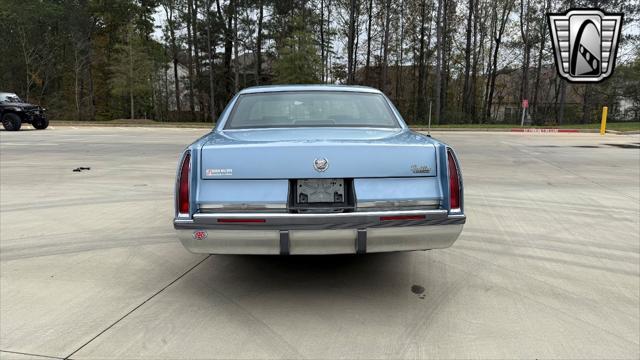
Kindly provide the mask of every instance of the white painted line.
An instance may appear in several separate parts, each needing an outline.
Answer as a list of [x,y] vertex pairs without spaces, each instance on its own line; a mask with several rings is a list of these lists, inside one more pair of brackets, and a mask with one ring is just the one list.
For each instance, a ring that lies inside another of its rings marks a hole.
[[0,143],[0,145],[13,146],[57,146],[60,144],[56,143],[43,143],[36,142],[32,143]]

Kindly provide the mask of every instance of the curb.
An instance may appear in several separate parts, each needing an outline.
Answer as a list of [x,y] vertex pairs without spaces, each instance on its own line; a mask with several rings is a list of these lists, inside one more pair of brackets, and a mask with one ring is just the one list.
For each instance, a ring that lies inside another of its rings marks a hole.
[[511,130],[508,128],[433,128],[429,129],[428,127],[417,127],[409,126],[409,128],[415,131],[419,131],[424,132],[428,131],[443,132],[449,131],[452,132],[482,132],[508,132]]
[[78,122],[56,121],[51,121],[50,125],[58,127],[131,127],[154,128],[213,128],[215,124],[207,123],[198,124],[196,123],[187,123],[183,124],[179,123],[131,123],[112,123],[104,122],[106,123],[94,122]]
[[590,132],[595,132],[590,129],[570,129],[548,128],[513,128],[509,131],[513,132],[530,133],[569,133]]

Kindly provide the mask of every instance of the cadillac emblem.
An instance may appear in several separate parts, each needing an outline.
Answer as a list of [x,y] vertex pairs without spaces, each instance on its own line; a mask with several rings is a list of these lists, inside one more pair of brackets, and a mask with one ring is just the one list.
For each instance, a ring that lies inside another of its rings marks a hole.
[[317,158],[319,159],[315,159],[313,163],[314,169],[319,172],[323,172],[328,169],[329,164],[328,160],[325,158]]
[[623,17],[622,13],[605,13],[597,9],[573,9],[563,14],[547,14],[548,18],[558,74],[570,82],[590,83],[602,81],[613,73]]

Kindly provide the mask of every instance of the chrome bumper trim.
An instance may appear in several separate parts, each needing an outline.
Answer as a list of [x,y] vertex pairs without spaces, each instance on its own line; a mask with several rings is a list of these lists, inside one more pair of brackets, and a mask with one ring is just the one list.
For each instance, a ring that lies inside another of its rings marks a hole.
[[[466,220],[466,216],[462,213],[448,214],[446,210],[417,210],[413,211],[389,211],[379,212],[282,214],[278,213],[217,213],[195,214],[193,219],[175,218],[174,226],[183,245],[190,251],[196,253],[231,254],[358,254],[376,252],[423,250],[450,247],[458,237]],[[381,221],[381,216],[421,216],[425,219]],[[241,223],[220,223],[217,219],[259,219],[265,222]],[[196,238],[196,232],[206,231],[206,235]]]
[[194,230],[178,230],[178,237],[186,249],[194,253],[219,254],[286,255],[356,254],[437,249],[450,247],[458,237],[463,228],[463,224],[453,224],[434,226],[413,226],[364,229],[312,230],[294,230],[288,231],[266,230],[208,230],[208,237],[198,240],[193,238]]
[[[465,214],[449,215],[446,210],[408,210],[404,211],[382,211],[339,213],[301,213],[297,214],[287,213],[198,213],[194,215],[192,220],[179,218],[174,219],[174,229],[216,229],[237,230],[248,229],[295,230],[350,229],[360,229],[378,227],[423,226],[457,224],[464,224],[466,219]],[[387,216],[424,216],[424,219],[414,219],[387,221],[381,221],[381,217]],[[221,223],[218,219],[258,219],[264,222],[248,223]]]

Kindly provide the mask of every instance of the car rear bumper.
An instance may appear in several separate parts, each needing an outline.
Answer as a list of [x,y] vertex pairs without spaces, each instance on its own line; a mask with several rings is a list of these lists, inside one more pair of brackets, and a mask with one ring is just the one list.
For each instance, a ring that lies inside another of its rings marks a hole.
[[453,244],[461,232],[466,219],[464,213],[450,213],[445,210],[411,210],[405,211],[358,212],[325,214],[307,213],[300,214],[278,213],[204,213],[194,214],[192,218],[176,218],[173,223],[181,243],[190,251],[196,253],[227,254],[343,254],[421,250],[447,248]]

